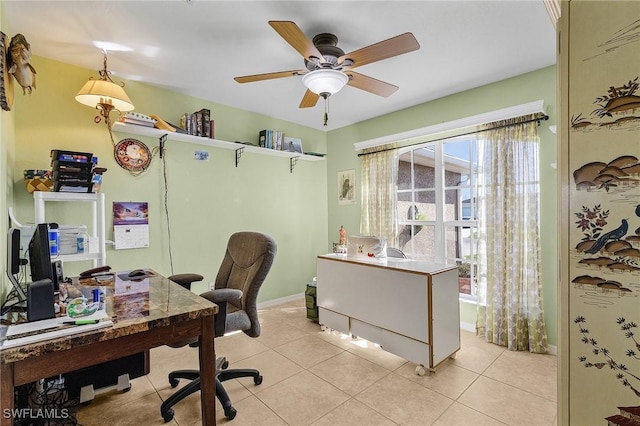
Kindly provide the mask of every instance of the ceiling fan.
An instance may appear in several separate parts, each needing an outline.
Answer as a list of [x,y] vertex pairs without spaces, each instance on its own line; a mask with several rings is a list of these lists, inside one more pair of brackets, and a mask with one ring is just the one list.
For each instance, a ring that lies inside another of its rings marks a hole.
[[[381,96],[387,97],[398,90],[398,86],[355,72],[354,68],[417,50],[420,46],[412,33],[408,32],[346,54],[337,45],[338,39],[335,35],[328,33],[321,33],[309,40],[297,25],[290,21],[269,21],[269,25],[287,42],[304,57],[305,68],[301,69],[235,77],[235,82],[244,83],[302,75],[302,81],[307,89],[298,108],[314,107],[320,97],[326,99],[347,85]],[[328,117],[325,109],[324,125],[326,125]]]

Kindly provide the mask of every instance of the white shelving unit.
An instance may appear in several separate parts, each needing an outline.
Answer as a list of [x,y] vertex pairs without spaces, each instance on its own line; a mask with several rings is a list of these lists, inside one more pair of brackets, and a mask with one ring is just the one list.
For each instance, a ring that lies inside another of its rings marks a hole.
[[305,161],[323,161],[324,157],[312,155],[305,155],[294,152],[282,151],[238,143],[174,132],[169,132],[164,130],[119,122],[115,122],[111,129],[116,132],[161,138],[165,137],[170,140],[196,144],[210,147],[235,150],[236,152],[236,167],[238,166],[241,155],[246,152],[279,157],[288,158],[290,162],[290,171],[292,172],[298,160]]
[[105,193],[81,193],[53,192],[33,191],[35,211],[35,220],[36,224],[47,223],[45,218],[46,202],[79,202],[92,204],[92,216],[90,224],[89,236],[93,238],[97,238],[99,249],[97,253],[87,253],[67,255],[60,255],[56,258],[64,262],[71,261],[77,261],[92,260],[94,267],[102,266],[106,265],[106,241],[105,208]]

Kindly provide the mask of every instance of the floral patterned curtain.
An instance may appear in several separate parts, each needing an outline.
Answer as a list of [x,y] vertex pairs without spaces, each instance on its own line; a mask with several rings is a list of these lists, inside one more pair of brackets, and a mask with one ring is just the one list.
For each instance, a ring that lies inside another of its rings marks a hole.
[[545,353],[547,349],[547,336],[543,316],[540,275],[539,218],[539,195],[538,138],[536,121],[522,122],[535,119],[532,115],[488,124],[485,128],[489,130],[478,133],[480,170],[478,182],[479,232],[478,265],[478,304],[477,331],[479,335],[484,335],[487,341],[507,347],[511,350],[527,350],[537,353]]
[[396,247],[397,231],[397,188],[398,166],[398,152],[393,144],[372,149],[369,154],[366,149],[361,158],[361,212],[360,235],[373,235],[386,239],[388,247]]

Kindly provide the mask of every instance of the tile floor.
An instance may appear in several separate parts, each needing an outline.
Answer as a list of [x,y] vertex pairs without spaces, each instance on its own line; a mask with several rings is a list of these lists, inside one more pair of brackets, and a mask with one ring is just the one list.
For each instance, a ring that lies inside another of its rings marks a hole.
[[[252,425],[368,425],[536,425],[552,426],[556,424],[556,388],[557,362],[555,356],[510,351],[488,343],[468,332],[462,332],[462,344],[457,356],[441,365],[435,374],[423,376],[415,375],[415,364],[383,351],[367,342],[328,331],[322,332],[318,325],[306,318],[304,299],[260,310],[262,330],[261,337],[252,339],[241,333],[216,339],[216,354],[226,356],[232,368],[258,368],[265,379],[257,387],[250,378],[225,381],[225,386],[239,414],[232,422],[233,426]],[[78,411],[77,420],[84,425],[164,425],[159,409],[162,400],[173,392],[167,381],[167,373],[173,369],[197,367],[197,350],[187,347],[178,349],[160,347],[151,351],[151,374],[132,381],[130,392],[112,391],[99,395],[89,404]],[[200,425],[200,396],[197,392],[175,406],[175,416],[170,425]],[[218,424],[229,423],[216,400]]]

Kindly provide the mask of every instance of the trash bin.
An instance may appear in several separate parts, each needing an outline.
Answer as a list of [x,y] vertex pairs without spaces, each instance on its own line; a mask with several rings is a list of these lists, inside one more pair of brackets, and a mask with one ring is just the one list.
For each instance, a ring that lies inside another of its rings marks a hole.
[[306,314],[307,318],[318,322],[318,310],[316,298],[316,294],[317,290],[315,277],[314,280],[308,283],[306,287],[305,295],[306,305]]

